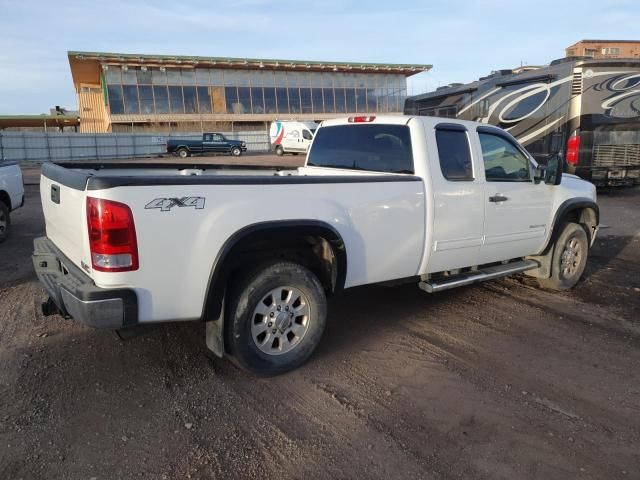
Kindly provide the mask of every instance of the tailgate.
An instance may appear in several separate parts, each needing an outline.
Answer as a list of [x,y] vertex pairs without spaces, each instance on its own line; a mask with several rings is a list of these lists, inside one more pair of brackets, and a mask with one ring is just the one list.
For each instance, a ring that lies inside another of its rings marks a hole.
[[88,237],[86,226],[86,193],[85,188],[88,175],[53,164],[44,164],[42,170],[40,185],[40,193],[44,216],[47,237],[77,266],[82,268],[82,262],[88,264]]

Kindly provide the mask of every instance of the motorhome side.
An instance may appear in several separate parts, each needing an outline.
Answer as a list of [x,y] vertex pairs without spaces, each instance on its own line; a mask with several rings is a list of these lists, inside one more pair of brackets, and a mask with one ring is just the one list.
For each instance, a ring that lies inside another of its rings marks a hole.
[[313,136],[318,126],[315,122],[287,121],[276,121],[271,124],[269,133],[271,145],[274,152],[280,156],[286,153],[291,153],[295,154],[306,153],[313,139]]
[[425,115],[478,121],[505,128],[540,162],[544,163],[549,156],[558,153],[564,158],[566,171],[573,173],[598,185],[627,185],[640,184],[640,109],[637,104],[640,97],[640,59],[608,59],[566,58],[552,62],[548,67],[524,67],[525,72],[515,73],[510,70],[501,70],[470,84],[453,84],[429,93],[408,98],[405,103],[405,114]]
[[24,191],[22,173],[20,168],[16,162],[4,162],[0,161],[0,243],[4,242],[8,237],[11,226],[11,212],[24,204]]
[[548,288],[571,288],[582,274],[599,222],[594,185],[562,172],[553,161],[543,170],[507,132],[480,123],[423,117],[364,117],[327,121],[318,129],[304,167],[290,171],[214,169],[205,165],[153,166],[47,164],[42,168],[41,189],[47,236],[35,240],[34,266],[51,299],[42,306],[46,315],[58,312],[95,327],[122,328],[157,322],[198,320],[207,322],[207,345],[219,355],[232,354],[242,366],[258,373],[277,373],[296,367],[306,360],[320,341],[326,318],[326,298],[348,287],[404,279],[430,293],[523,271],[537,277]]

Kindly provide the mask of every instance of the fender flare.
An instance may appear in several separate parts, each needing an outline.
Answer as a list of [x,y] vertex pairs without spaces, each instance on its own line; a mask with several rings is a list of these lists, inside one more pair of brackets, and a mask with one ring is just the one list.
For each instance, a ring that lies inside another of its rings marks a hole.
[[[560,234],[562,225],[562,219],[569,213],[575,210],[580,210],[588,208],[593,210],[595,212],[596,222],[595,226],[599,226],[599,208],[596,202],[588,198],[580,197],[569,199],[560,204],[554,215],[554,217],[551,229],[551,233],[547,242],[541,252],[547,252],[550,246],[552,246]],[[594,233],[595,232],[587,232],[590,242]]]
[[259,233],[263,234],[269,232],[273,234],[282,235],[294,232],[298,234],[322,237],[329,243],[336,259],[337,276],[333,292],[343,291],[346,278],[347,268],[347,256],[345,244],[339,232],[331,225],[323,221],[301,219],[297,220],[267,221],[255,223],[244,227],[232,234],[225,242],[218,253],[211,270],[203,304],[202,315],[202,320],[211,320],[220,318],[224,299],[227,279],[230,273],[228,261],[234,248],[243,240]]

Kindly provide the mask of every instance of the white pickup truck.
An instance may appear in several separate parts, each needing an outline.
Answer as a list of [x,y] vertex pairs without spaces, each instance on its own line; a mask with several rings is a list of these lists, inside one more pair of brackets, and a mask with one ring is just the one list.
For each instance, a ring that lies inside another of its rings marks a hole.
[[260,374],[276,374],[296,367],[307,359],[321,339],[327,313],[327,297],[349,287],[406,279],[429,293],[521,272],[538,277],[543,287],[564,290],[579,281],[598,228],[599,214],[594,186],[572,175],[563,175],[555,158],[542,168],[509,134],[497,128],[478,123],[426,117],[390,116],[364,116],[327,121],[318,129],[304,167],[290,171],[220,168],[204,165],[160,165],[45,163],[40,184],[47,236],[35,240],[34,267],[51,298],[42,305],[44,314],[60,313],[92,326],[119,329],[158,322],[205,321],[207,346],[219,355],[229,354],[243,367]]
[[4,162],[0,160],[0,243],[4,242],[8,237],[11,225],[11,221],[10,212],[24,205],[24,191],[22,173],[20,167],[14,162]]

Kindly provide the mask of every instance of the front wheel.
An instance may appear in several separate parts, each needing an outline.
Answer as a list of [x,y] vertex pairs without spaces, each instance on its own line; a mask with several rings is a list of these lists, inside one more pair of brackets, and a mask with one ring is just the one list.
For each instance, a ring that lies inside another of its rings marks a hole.
[[573,287],[578,282],[584,271],[588,255],[589,243],[585,230],[581,225],[574,223],[566,223],[555,243],[551,266],[551,274],[550,278],[542,279],[537,279],[542,287],[554,290],[561,291],[567,290]]
[[280,145],[278,145],[275,150],[276,155],[279,156],[283,156],[284,154],[284,150],[282,146]]
[[240,147],[233,147],[230,152],[232,156],[238,157],[241,156],[241,152],[242,154]]
[[307,360],[319,343],[324,330],[326,319],[326,298],[324,290],[318,278],[304,266],[290,262],[278,262],[264,265],[253,270],[248,271],[237,280],[231,290],[226,329],[227,333],[226,339],[228,348],[241,367],[258,374],[271,375],[282,373],[296,368]]
[[0,243],[4,242],[8,236],[10,225],[10,214],[8,206],[4,202],[0,200]]

